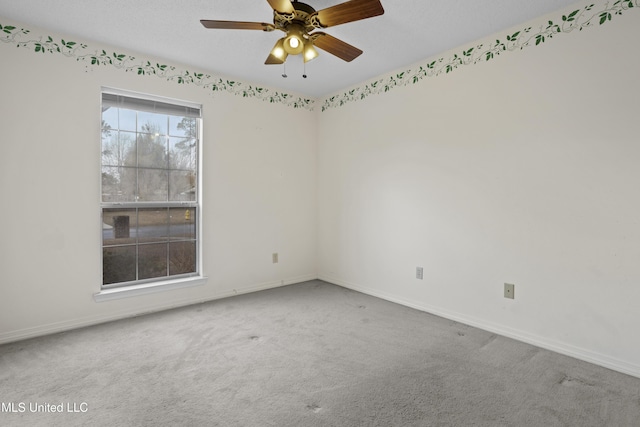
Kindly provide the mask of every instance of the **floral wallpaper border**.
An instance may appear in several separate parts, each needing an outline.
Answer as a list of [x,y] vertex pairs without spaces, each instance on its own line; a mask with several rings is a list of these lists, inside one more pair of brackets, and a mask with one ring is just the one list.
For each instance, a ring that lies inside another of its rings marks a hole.
[[30,30],[9,25],[0,25],[0,41],[10,44],[14,44],[19,48],[27,48],[36,53],[60,54],[93,67],[111,67],[140,75],[151,75],[181,84],[193,84],[213,92],[227,92],[231,94],[248,98],[256,98],[272,103],[277,103],[292,107],[313,110],[316,100],[312,98],[304,98],[266,88],[252,85],[240,81],[221,78],[211,74],[181,69],[174,66],[138,58],[128,54],[108,51],[101,49],[92,52],[87,44],[63,39],[57,40],[50,36],[36,36],[32,38]]
[[561,17],[557,23],[551,20],[536,29],[529,27],[505,36],[504,40],[499,39],[489,45],[481,44],[469,48],[448,58],[441,58],[419,65],[417,69],[409,69],[393,75],[389,75],[348,91],[324,99],[321,107],[322,111],[332,108],[339,107],[351,102],[361,100],[373,95],[387,92],[395,88],[418,83],[427,77],[434,77],[449,73],[463,66],[490,61],[503,52],[523,49],[527,47],[540,45],[556,35],[584,29],[596,25],[601,25],[611,21],[613,17],[633,8],[640,10],[640,0],[619,0],[615,1],[607,1],[598,5],[590,4]]
[[[526,47],[537,46],[559,34],[583,29],[611,21],[613,17],[634,8],[640,10],[640,0],[610,0],[597,4],[590,4],[561,17],[557,23],[551,20],[536,29],[528,27],[507,35],[503,41],[499,39],[489,45],[481,44],[466,49],[448,58],[443,57],[393,75],[389,75],[339,94],[328,97],[322,101],[321,110],[339,107],[348,103],[364,99],[372,95],[384,93],[396,88],[418,83],[427,77],[434,77],[449,73],[463,66],[490,61],[504,52],[524,49]],[[234,80],[220,78],[214,75],[181,69],[174,66],[138,58],[123,53],[109,52],[103,49],[92,52],[86,44],[62,39],[57,40],[50,36],[30,36],[31,30],[0,24],[0,41],[29,49],[36,53],[60,54],[93,67],[111,67],[140,75],[151,75],[181,84],[193,84],[213,92],[225,92],[242,97],[259,99],[272,103],[277,103],[296,108],[302,108],[313,111],[317,100],[312,98],[304,98]]]

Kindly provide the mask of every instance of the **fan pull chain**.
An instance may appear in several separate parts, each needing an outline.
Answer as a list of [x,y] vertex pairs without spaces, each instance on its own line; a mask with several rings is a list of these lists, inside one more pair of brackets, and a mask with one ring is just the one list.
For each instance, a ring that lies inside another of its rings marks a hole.
[[304,62],[303,65],[303,73],[302,77],[306,79],[307,78],[306,69],[306,62]]
[[283,72],[282,76],[283,78],[287,78],[286,69],[286,63],[283,63]]

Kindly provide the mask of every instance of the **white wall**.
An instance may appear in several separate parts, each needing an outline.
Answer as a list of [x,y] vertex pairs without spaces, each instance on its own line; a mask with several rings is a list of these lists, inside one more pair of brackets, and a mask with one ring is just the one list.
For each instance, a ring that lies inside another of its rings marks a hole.
[[[640,376],[640,340],[636,339],[640,308],[640,152],[638,120],[640,97],[640,56],[636,53],[640,34],[640,14],[631,11],[604,25],[560,35],[542,45],[505,53],[493,61],[462,67],[458,70],[324,112],[320,115],[318,168],[319,182],[318,268],[320,277],[326,280]],[[515,300],[503,298],[503,283],[515,283]],[[424,266],[424,280],[415,279],[416,266]],[[546,25],[546,17],[531,26]]]
[[[181,85],[153,76],[141,76],[108,66],[87,67],[87,63],[48,53],[42,54],[0,42],[0,153],[0,192],[3,200],[0,212],[0,342],[8,341],[168,307],[316,278],[316,113],[224,93],[214,93],[193,85]],[[100,158],[100,95],[101,85],[202,103],[204,115],[203,170],[203,273],[210,279],[202,286],[98,303],[92,298],[101,285]],[[275,127],[286,114],[288,121],[287,132],[278,132]],[[57,36],[48,31],[27,27],[35,34]],[[279,264],[272,264],[272,252],[279,252]]]

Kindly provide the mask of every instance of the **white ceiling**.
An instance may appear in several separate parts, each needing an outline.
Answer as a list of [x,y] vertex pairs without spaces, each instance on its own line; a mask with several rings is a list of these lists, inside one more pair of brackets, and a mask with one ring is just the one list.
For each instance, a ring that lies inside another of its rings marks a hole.
[[[81,0],[0,0],[0,24],[2,17],[24,24],[27,29],[32,25],[54,31],[91,45],[92,41],[123,48],[123,53],[139,53],[166,59],[171,65],[181,63],[194,67],[193,71],[201,71],[314,97],[330,94],[373,77],[410,65],[453,48],[463,46],[479,39],[573,4],[575,0],[382,0],[385,15],[328,28],[324,31],[363,50],[363,54],[349,64],[319,49],[320,56],[306,65],[307,79],[302,78],[303,66],[300,56],[290,57],[286,64],[287,79],[283,78],[283,65],[263,65],[269,52],[282,33],[278,31],[267,33],[261,31],[205,29],[200,23],[200,19],[272,22],[273,12],[266,0],[104,0],[93,2]],[[317,10],[338,4],[343,0],[305,0]]]

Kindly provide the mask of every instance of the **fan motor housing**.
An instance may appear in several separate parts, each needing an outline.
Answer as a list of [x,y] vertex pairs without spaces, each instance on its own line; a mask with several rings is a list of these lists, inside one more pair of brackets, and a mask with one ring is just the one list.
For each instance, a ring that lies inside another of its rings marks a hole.
[[316,27],[311,24],[311,16],[316,13],[316,10],[311,6],[305,3],[299,2],[293,2],[292,4],[295,10],[294,13],[286,14],[288,13],[282,13],[274,10],[274,21],[275,27],[286,32],[287,27],[291,24],[295,23],[301,26],[305,29],[305,32],[313,31]]
[[292,4],[296,12],[304,12],[309,15],[317,11],[311,6],[307,4],[299,2],[293,2]]

